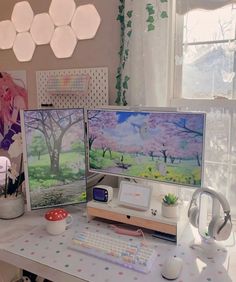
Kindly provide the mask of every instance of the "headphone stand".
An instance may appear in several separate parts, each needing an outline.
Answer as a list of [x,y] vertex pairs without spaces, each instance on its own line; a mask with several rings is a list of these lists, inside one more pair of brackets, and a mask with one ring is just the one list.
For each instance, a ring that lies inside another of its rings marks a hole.
[[224,256],[222,258],[222,253],[226,255],[225,256],[227,255],[227,251],[225,247],[224,247],[222,243],[216,242],[213,238],[207,237],[203,237],[201,234],[201,241],[198,243],[194,243],[190,244],[190,247],[198,252],[199,252],[199,257],[204,259],[215,259],[221,256],[222,260]]

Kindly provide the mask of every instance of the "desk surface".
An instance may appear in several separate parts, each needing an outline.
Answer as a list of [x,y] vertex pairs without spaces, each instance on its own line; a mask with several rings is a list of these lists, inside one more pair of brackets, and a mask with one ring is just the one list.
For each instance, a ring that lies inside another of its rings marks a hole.
[[[53,236],[47,234],[43,216],[46,210],[40,210],[27,213],[23,216],[17,219],[8,221],[0,220],[0,259],[24,269],[28,270],[53,281],[58,282],[73,282],[90,281],[103,282],[136,281],[168,281],[161,277],[160,272],[165,259],[171,255],[176,255],[181,257],[184,261],[183,270],[180,277],[176,282],[199,281],[225,282],[234,281],[236,274],[235,268],[236,256],[235,247],[229,249],[228,254],[220,250],[220,255],[213,260],[205,259],[201,258],[197,252],[189,247],[189,243],[194,237],[191,228],[185,233],[180,243],[176,245],[154,238],[149,234],[145,235],[146,240],[157,249],[157,258],[153,266],[152,271],[148,274],[143,274],[100,259],[71,250],[67,247],[74,233],[86,229],[95,232],[99,232],[127,240],[142,240],[137,238],[115,234],[106,222],[93,220],[88,224],[86,218],[82,216],[84,210],[80,207],[67,207],[67,210],[73,215],[73,225],[61,235]],[[228,261],[232,267],[228,270]]]

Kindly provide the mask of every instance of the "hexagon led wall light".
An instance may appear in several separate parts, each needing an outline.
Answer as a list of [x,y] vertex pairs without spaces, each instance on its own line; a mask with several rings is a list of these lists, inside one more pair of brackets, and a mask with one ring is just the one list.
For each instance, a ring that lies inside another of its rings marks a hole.
[[37,45],[47,44],[50,43],[54,30],[54,25],[52,20],[48,13],[40,13],[42,14],[37,14],[34,18],[31,27],[30,32],[34,41]]
[[79,40],[90,39],[94,37],[95,36],[101,21],[100,15],[98,13],[94,5],[90,4],[86,4],[88,5],[83,5],[78,7],[76,10],[74,15],[72,19],[71,25],[76,35]]
[[12,48],[16,36],[16,32],[15,27],[11,21],[10,20],[0,21],[0,49],[8,49]]
[[35,44],[29,32],[23,32],[17,34],[13,47],[13,50],[18,61],[23,62],[30,61],[32,58],[35,48]]
[[29,30],[34,16],[34,14],[29,3],[27,1],[23,1],[15,4],[12,14],[11,19],[14,25],[15,25],[16,31],[20,32],[24,32]]
[[66,58],[71,57],[76,46],[77,40],[75,35],[71,27],[67,25],[68,26],[65,26],[57,27],[54,32],[53,36],[51,40],[50,45],[54,53],[57,58]]
[[72,18],[75,11],[76,6],[74,0],[52,0],[49,9],[49,13],[53,21],[56,26],[61,26],[66,25],[70,23]]

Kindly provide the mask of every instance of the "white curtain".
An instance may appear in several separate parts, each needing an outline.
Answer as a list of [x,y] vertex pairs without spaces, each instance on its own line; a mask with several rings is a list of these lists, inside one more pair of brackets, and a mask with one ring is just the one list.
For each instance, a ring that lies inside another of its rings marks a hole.
[[[116,103],[119,105],[125,105],[164,106],[168,106],[168,85],[172,79],[169,75],[167,67],[170,59],[169,54],[171,54],[168,39],[172,20],[170,10],[170,6],[175,2],[177,13],[182,14],[197,8],[212,10],[225,6],[227,4],[235,4],[236,0],[158,0],[154,1],[138,0],[120,0],[119,14],[118,17],[121,23],[121,36],[120,65],[117,72],[117,96]],[[236,145],[235,141],[236,119],[236,111],[234,107],[230,109],[226,106],[221,107],[220,101],[216,108],[203,102],[194,107],[193,99],[185,100],[185,104],[172,103],[171,105],[187,110],[198,110],[208,112],[207,121],[205,167],[205,185],[210,186],[223,193],[229,199],[233,216],[236,217],[236,194],[235,190],[236,180]]]
[[[236,191],[235,187],[236,183],[236,141],[235,137],[236,123],[236,104],[235,100],[210,100],[192,99],[189,95],[190,99],[183,99],[172,101],[172,105],[184,110],[203,111],[207,113],[207,121],[205,141],[204,172],[204,185],[212,188],[224,194],[230,203],[232,217],[236,219]],[[176,12],[179,14],[184,14],[188,12],[199,8],[206,10],[214,10],[232,4],[232,9],[236,8],[236,0],[176,0]],[[236,49],[227,47],[228,42],[222,44],[226,51],[229,50],[227,55],[220,57],[220,52],[214,58],[222,61],[222,69],[228,67],[230,72],[234,73],[234,69],[231,70],[230,63],[232,59],[232,68],[234,67],[235,61],[233,61]],[[175,58],[180,56],[185,49],[183,48],[191,48],[191,46],[183,46],[183,24],[177,32],[175,40]],[[213,80],[207,83],[214,85],[214,70],[213,59],[208,60],[209,73],[207,73],[207,69],[201,66],[201,72],[206,76],[212,74]],[[191,81],[200,83],[197,76],[195,77],[186,74],[183,81],[180,83],[182,87]],[[175,72],[182,75],[180,69],[187,69],[188,65],[183,66],[185,62],[183,58],[181,63],[175,65]],[[233,93],[235,90],[235,85],[231,84],[229,80],[225,82],[225,89],[232,85]],[[206,92],[202,91],[200,98],[212,98],[207,95],[207,89]],[[212,87],[212,97],[217,96],[217,88]],[[182,77],[181,76],[176,79],[174,86],[177,86]],[[201,58],[205,58],[201,54],[196,52],[196,57]],[[232,38],[234,35],[234,23],[232,25]],[[179,16],[178,19],[183,20],[182,16]],[[209,41],[215,39],[209,37]],[[187,16],[191,19],[191,14]],[[191,34],[191,29],[187,31]],[[179,99],[184,96],[179,95]],[[234,96],[229,95],[229,99]],[[228,24],[227,29],[231,28]],[[223,38],[214,38],[217,39],[225,39]],[[204,97],[202,93],[206,93]],[[217,50],[217,45],[214,49]],[[220,45],[218,43],[220,51]],[[222,81],[223,84],[223,76]]]
[[211,10],[219,8],[231,3],[236,3],[236,0],[177,0],[176,3],[176,9],[177,13],[182,14],[184,14],[189,11],[197,8]]
[[118,18],[121,23],[121,38],[120,61],[120,65],[117,72],[117,95],[116,104],[122,105],[164,106],[167,106],[167,64],[168,48],[167,44],[168,38],[168,25],[169,21],[168,8],[168,4],[167,0],[147,0],[138,1],[126,0],[120,2],[119,13]]

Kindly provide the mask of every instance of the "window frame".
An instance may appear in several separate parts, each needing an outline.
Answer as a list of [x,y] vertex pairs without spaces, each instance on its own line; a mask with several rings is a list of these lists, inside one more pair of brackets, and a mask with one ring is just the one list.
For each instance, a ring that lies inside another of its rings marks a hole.
[[[172,60],[173,64],[169,63],[169,73],[173,78],[172,84],[170,89],[170,93],[169,99],[170,105],[175,104],[179,100],[185,104],[184,100],[193,101],[194,103],[198,103],[194,100],[205,102],[204,105],[209,104],[210,108],[212,105],[212,101],[216,100],[221,99],[221,97],[200,99],[196,98],[186,98],[182,97],[182,79],[183,71],[182,73],[183,65],[184,64],[176,65],[176,57],[183,58],[183,45],[186,44],[190,46],[202,44],[213,44],[226,43],[230,41],[236,41],[236,27],[235,30],[235,35],[233,39],[201,41],[186,43],[183,42],[184,38],[183,39],[184,27],[184,14],[178,14],[176,11],[176,3],[171,6],[172,12],[172,16],[173,18],[173,10],[174,12],[174,18],[172,20],[172,26],[174,21],[174,33],[170,33],[169,37],[173,51],[172,56]],[[224,99],[232,101],[236,100],[236,75],[235,76],[232,83],[232,98],[230,99],[222,97]],[[233,70],[236,74],[236,51],[234,51]],[[217,106],[216,105],[220,106],[220,103],[214,102],[213,105]],[[224,6],[231,5],[236,5],[235,3],[231,3]],[[234,105],[236,106],[235,102]]]

